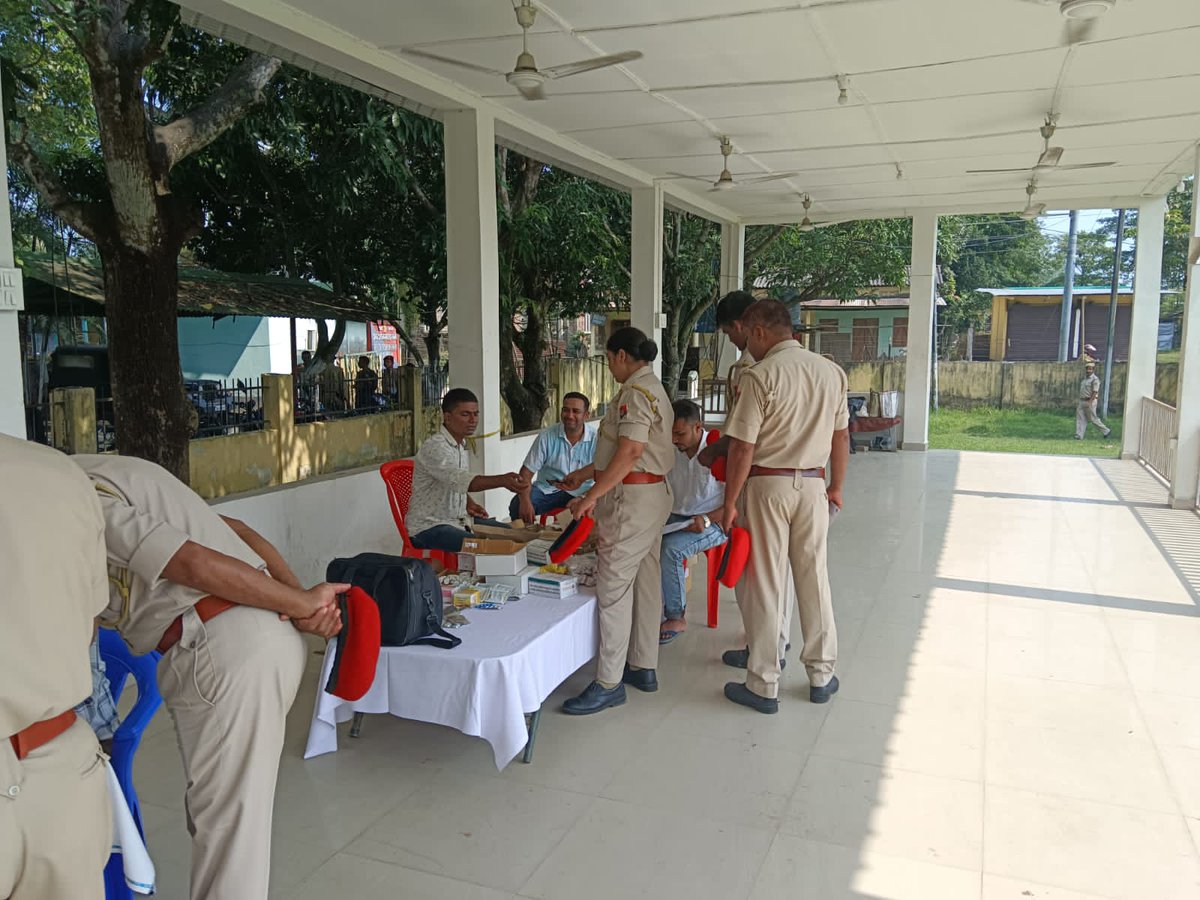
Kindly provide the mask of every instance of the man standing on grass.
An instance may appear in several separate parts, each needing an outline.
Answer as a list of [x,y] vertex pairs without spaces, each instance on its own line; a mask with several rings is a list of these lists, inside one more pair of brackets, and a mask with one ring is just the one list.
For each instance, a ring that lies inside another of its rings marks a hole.
[[1095,372],[1095,363],[1088,360],[1085,364],[1085,375],[1080,383],[1076,411],[1076,427],[1075,440],[1082,440],[1089,421],[1101,430],[1103,437],[1108,438],[1111,431],[1098,416],[1096,411],[1100,388],[1100,381]]

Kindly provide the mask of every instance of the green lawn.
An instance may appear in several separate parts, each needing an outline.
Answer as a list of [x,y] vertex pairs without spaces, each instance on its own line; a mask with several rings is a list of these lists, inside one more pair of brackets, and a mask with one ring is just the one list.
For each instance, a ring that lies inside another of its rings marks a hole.
[[1111,437],[1103,439],[1091,424],[1082,442],[1074,439],[1075,409],[1065,407],[1060,410],[1045,410],[980,408],[972,410],[956,410],[944,409],[931,412],[930,429],[930,448],[1040,454],[1114,457],[1120,453],[1122,421],[1119,416],[1111,416],[1105,421],[1112,429]]

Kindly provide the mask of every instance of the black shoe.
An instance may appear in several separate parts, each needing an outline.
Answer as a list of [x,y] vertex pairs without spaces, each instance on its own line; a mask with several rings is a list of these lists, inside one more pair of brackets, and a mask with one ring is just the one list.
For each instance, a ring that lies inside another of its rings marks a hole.
[[839,682],[837,677],[833,676],[829,682],[823,686],[810,686],[810,702],[816,704],[822,704],[828,702],[839,689]]
[[623,683],[645,692],[655,692],[659,689],[655,669],[632,669],[627,663],[622,679]]
[[1109,438],[1113,430],[1109,429],[1104,432],[1103,436],[1105,439]]
[[[746,669],[748,665],[748,648],[741,648],[743,649],[725,651],[722,656],[723,663],[734,668]],[[780,665],[781,670],[786,669],[786,659],[780,658]],[[790,649],[790,644],[788,644],[786,649]]]
[[621,705],[626,702],[626,692],[623,684],[619,684],[610,689],[606,689],[598,681],[593,681],[581,694],[576,697],[566,700],[563,705],[563,712],[572,715],[586,715],[596,713],[608,708]]
[[730,682],[725,684],[724,691],[725,697],[734,702],[748,707],[763,714],[774,714],[778,712],[778,700],[774,698],[767,698],[757,695],[743,684],[738,682]]

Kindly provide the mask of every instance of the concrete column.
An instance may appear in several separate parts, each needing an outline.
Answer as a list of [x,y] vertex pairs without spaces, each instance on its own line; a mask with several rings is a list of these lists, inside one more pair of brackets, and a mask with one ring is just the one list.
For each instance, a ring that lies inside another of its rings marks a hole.
[[53,447],[67,454],[97,454],[97,428],[95,394],[93,388],[61,388],[50,391],[51,436]]
[[[656,375],[662,377],[661,348],[663,343],[661,331],[665,324],[662,309],[663,237],[664,206],[662,185],[656,184],[651,188],[632,189],[631,267],[631,324],[644,332],[660,346],[660,353],[653,366]],[[674,392],[668,389],[668,395],[673,396]]]
[[936,260],[938,217],[936,213],[923,211],[913,216],[908,345],[907,349],[902,450],[928,450],[928,436],[934,315],[936,299]]
[[6,143],[4,135],[4,123],[0,119],[0,186],[3,190],[3,198],[0,202],[0,432],[23,439],[27,436],[24,405],[22,357],[18,325],[18,312],[24,308],[21,271],[15,267],[8,195]]
[[[499,363],[499,272],[497,236],[495,128],[494,119],[483,111],[468,109],[444,114],[445,191],[447,244],[450,387],[466,387],[480,398],[480,418],[471,455],[472,472],[494,474],[502,470],[500,460],[501,403]],[[508,505],[507,492],[496,492],[490,507],[494,513]]]
[[1164,197],[1144,203],[1138,210],[1135,258],[1135,275],[1130,330],[1128,369],[1123,419],[1122,459],[1137,458],[1143,397],[1153,397],[1156,373],[1157,347],[1162,275],[1164,225],[1168,202]]
[[1175,508],[1191,508],[1195,506],[1200,485],[1200,148],[1195,156],[1192,202],[1192,214],[1189,231],[1188,260],[1183,312],[1183,335],[1180,356],[1177,401],[1177,424],[1174,475],[1170,489],[1170,505]]
[[303,477],[300,473],[305,464],[302,457],[306,455],[299,440],[295,420],[295,392],[293,376],[270,373],[262,376],[262,394],[264,431],[275,433],[275,446],[277,450],[273,483],[280,484],[297,481],[311,473],[311,466]]
[[[721,228],[720,291],[722,297],[732,291],[744,289],[744,271],[745,225],[723,222]],[[739,351],[723,336],[719,339],[721,348],[715,370],[718,377],[725,377],[731,367],[740,355]]]

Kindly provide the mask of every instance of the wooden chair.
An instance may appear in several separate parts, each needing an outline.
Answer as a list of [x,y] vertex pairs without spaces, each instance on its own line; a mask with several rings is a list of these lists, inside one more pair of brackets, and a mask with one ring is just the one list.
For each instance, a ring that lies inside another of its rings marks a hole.
[[387,487],[389,503],[394,520],[402,539],[402,556],[428,560],[437,560],[448,571],[457,571],[458,565],[457,554],[446,551],[416,548],[412,543],[405,524],[413,489],[413,470],[414,464],[412,460],[397,460],[381,464],[380,474]]

